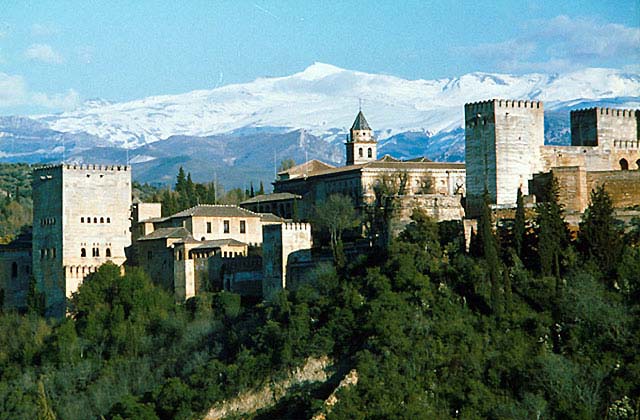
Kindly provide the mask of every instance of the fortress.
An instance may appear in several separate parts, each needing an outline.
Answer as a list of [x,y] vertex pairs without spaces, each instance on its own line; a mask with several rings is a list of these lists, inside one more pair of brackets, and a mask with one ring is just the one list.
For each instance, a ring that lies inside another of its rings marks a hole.
[[[308,280],[308,272],[323,256],[312,253],[312,229],[309,223],[314,207],[334,193],[350,196],[357,211],[363,212],[375,200],[376,188],[384,178],[399,181],[397,190],[390,193],[398,203],[396,217],[407,222],[413,208],[422,208],[437,221],[472,219],[480,213],[486,191],[493,209],[514,208],[519,187],[525,195],[538,197],[552,174],[559,182],[560,200],[569,216],[577,220],[588,204],[590,190],[603,183],[616,208],[637,208],[640,204],[640,111],[597,108],[571,111],[571,146],[544,145],[544,103],[537,101],[495,99],[465,105],[466,164],[432,162],[425,158],[403,161],[387,156],[377,158],[377,142],[362,112],[358,113],[346,141],[346,165],[338,168],[315,159],[278,173],[273,194],[260,195],[237,206],[199,205],[167,217],[161,217],[160,203],[131,203],[131,168],[127,166],[81,165],[59,164],[33,170],[33,237],[26,233],[11,244],[0,247],[0,290],[7,308],[24,308],[29,278],[34,277],[39,291],[44,292],[48,316],[64,316],[68,299],[88,275],[106,262],[143,266],[155,282],[172,293],[180,302],[204,290],[225,290],[266,298],[281,290]],[[352,252],[366,252],[366,246]],[[465,228],[473,222],[465,220]]]
[[33,170],[33,219],[34,223],[32,248],[33,254],[33,273],[38,289],[44,292],[48,316],[63,316],[66,306],[65,298],[69,298],[78,288],[87,274],[96,271],[98,267],[108,261],[121,265],[126,261],[125,248],[130,245],[131,170],[129,166],[73,165],[62,164]]
[[557,178],[560,189],[560,200],[568,212],[582,213],[587,206],[590,191],[603,182],[616,207],[629,207],[640,203],[640,124],[638,111],[603,108],[595,108],[572,111],[570,115],[571,123],[571,146],[556,146],[544,145],[544,112],[543,103],[539,101],[507,100],[494,99],[465,105],[465,134],[467,181],[466,217],[478,216],[482,204],[484,191],[488,192],[490,203],[498,207],[514,207],[518,188],[522,189],[523,194],[538,194],[551,172]]

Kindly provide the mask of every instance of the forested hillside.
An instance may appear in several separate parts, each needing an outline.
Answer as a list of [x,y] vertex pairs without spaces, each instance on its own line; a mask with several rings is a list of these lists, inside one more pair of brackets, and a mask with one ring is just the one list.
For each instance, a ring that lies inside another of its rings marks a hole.
[[[470,253],[465,253],[459,223],[436,224],[419,211],[397,239],[347,263],[337,255],[338,267],[325,266],[315,272],[316,282],[293,292],[282,292],[271,304],[242,301],[236,294],[208,292],[177,306],[140,271],[131,269],[123,277],[115,266],[106,265],[86,280],[72,300],[69,318],[56,322],[39,317],[39,300],[31,292],[29,315],[6,313],[0,317],[0,418],[118,419],[199,418],[215,403],[279,378],[311,356],[327,356],[358,372],[359,382],[338,392],[338,402],[327,416],[334,419],[445,418],[632,419],[639,413],[640,391],[640,222],[624,234],[613,219],[610,201],[602,188],[594,192],[576,239],[568,235],[555,199],[538,206],[534,219],[527,220],[520,205],[515,222],[493,233],[488,211],[482,216]],[[311,418],[331,390],[318,385],[299,388],[276,406],[255,414],[255,418]]]

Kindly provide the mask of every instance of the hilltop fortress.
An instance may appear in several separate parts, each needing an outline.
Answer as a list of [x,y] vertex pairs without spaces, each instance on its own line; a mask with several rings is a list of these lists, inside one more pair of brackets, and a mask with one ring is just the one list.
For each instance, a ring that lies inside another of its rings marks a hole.
[[499,208],[514,207],[518,188],[526,195],[538,193],[551,172],[558,181],[560,189],[560,200],[567,211],[580,213],[587,207],[590,191],[603,182],[616,207],[622,208],[640,204],[640,132],[639,111],[604,108],[592,108],[570,112],[571,126],[571,146],[544,145],[544,107],[541,101],[507,100],[494,99],[465,105],[465,130],[467,187],[466,217],[478,216],[485,190],[489,196],[490,203]]
[[[437,221],[472,219],[480,213],[486,190],[493,210],[514,208],[519,187],[533,203],[553,175],[559,181],[560,201],[575,221],[588,205],[590,190],[603,183],[618,210],[640,206],[640,111],[599,108],[571,111],[571,146],[544,145],[544,103],[537,101],[495,99],[464,105],[466,163],[440,163],[421,158],[404,161],[388,156],[377,157],[377,141],[363,113],[359,112],[346,139],[346,165],[338,168],[315,159],[279,172],[274,183],[274,193],[254,197],[237,206],[199,205],[167,217],[161,217],[160,203],[132,203],[130,166],[78,165],[63,164],[41,167],[33,171],[33,237],[22,236],[11,244],[0,247],[0,287],[6,308],[25,308],[29,278],[33,275],[39,291],[44,292],[48,316],[64,316],[67,301],[88,275],[106,262],[143,266],[157,284],[174,294],[179,302],[206,290],[226,290],[268,299],[277,291],[307,280],[318,261],[331,261],[310,250],[313,245],[310,222],[314,209],[332,194],[348,195],[361,215],[376,201],[376,188],[386,180],[394,180],[396,189],[389,193],[397,203],[393,232],[408,222],[412,209],[421,208]],[[370,243],[356,245],[351,252],[365,252]]]

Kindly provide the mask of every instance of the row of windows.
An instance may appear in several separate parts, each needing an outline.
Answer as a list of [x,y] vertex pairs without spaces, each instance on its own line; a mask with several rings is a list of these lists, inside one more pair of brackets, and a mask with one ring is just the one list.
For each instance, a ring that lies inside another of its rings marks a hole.
[[[230,221],[228,220],[224,220],[223,223],[223,233],[230,233]],[[246,221],[242,220],[241,219],[239,226],[239,233],[246,233]],[[207,222],[207,233],[211,233],[211,222]]]
[[92,218],[94,224],[101,223],[105,223],[105,219],[107,223],[111,223],[110,217],[100,217],[101,218],[95,217],[81,217],[80,219],[80,223],[92,223]]
[[[367,154],[368,158],[372,158],[372,148],[368,148],[367,150]],[[364,155],[363,148],[359,148],[359,157],[363,157]]]
[[42,248],[44,249],[40,249],[40,259],[44,259],[48,258],[52,259],[56,257],[56,248]]
[[41,226],[49,225],[53,225],[56,223],[56,219],[54,218],[42,218],[40,221]]
[[[92,248],[92,257],[100,257],[100,248],[96,247]],[[87,257],[87,249],[85,248],[81,248],[80,252],[80,256],[83,257]],[[105,251],[105,257],[110,257],[112,256],[110,248],[106,248]]]

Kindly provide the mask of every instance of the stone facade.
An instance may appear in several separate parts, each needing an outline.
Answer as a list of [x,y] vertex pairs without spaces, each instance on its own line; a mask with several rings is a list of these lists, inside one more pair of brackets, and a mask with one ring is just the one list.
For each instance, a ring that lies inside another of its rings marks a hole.
[[240,203],[240,207],[258,213],[271,213],[279,217],[286,219],[297,219],[300,217],[299,208],[302,197],[298,195],[284,192],[286,193],[276,193],[259,195],[246,200]]
[[290,255],[294,252],[312,248],[311,226],[307,223],[286,223],[279,225],[265,226],[263,233],[264,237],[263,242],[263,273],[262,292],[264,299],[271,299],[275,293],[287,287],[287,266]]
[[553,172],[558,181],[560,189],[560,201],[568,211],[581,212],[587,207],[590,192],[598,182],[607,184],[615,206],[624,207],[639,203],[640,195],[635,194],[637,174],[623,172],[640,169],[640,127],[638,111],[603,108],[593,108],[571,112],[571,146],[544,146],[543,141],[543,106],[541,102],[531,101],[492,100],[465,105],[465,123],[467,182],[467,216],[478,216],[484,190],[488,190],[490,203],[499,207],[514,207],[518,187],[522,188],[523,194],[540,192],[547,177],[540,174]]
[[99,266],[109,261],[121,266],[126,261],[125,250],[130,244],[131,175],[130,166],[76,165],[63,164],[34,169],[33,178],[33,271],[39,290],[44,291],[48,316],[63,316],[66,309],[66,300],[76,291],[86,275],[97,270]]
[[[332,194],[341,194],[350,197],[358,211],[362,211],[367,204],[371,204],[375,199],[375,187],[384,180],[390,180],[398,185],[403,184],[401,194],[410,196],[427,195],[439,195],[444,199],[448,197],[456,197],[459,202],[465,191],[465,163],[447,163],[433,162],[425,158],[420,158],[404,161],[392,158],[388,155],[376,160],[375,149],[372,149],[372,157],[368,158],[368,149],[364,146],[376,143],[371,129],[360,111],[351,130],[350,139],[346,144],[347,166],[337,167],[313,160],[278,173],[278,177],[274,183],[275,194],[288,193],[303,197],[297,203],[298,217],[302,220],[311,220],[316,205],[323,202]],[[363,145],[363,160],[358,160],[360,145]],[[355,150],[356,158],[350,159]]]
[[523,194],[528,194],[528,181],[533,174],[543,170],[540,148],[544,145],[544,109],[541,101],[507,100],[492,99],[488,101],[465,104],[465,134],[466,190],[467,214],[476,216],[481,208],[485,189],[488,193],[490,202],[499,206],[509,206],[515,203],[518,188],[522,188]]
[[26,309],[26,297],[29,283],[32,273],[32,243],[31,232],[19,235],[11,244],[0,245],[0,307],[3,310],[13,310],[22,311]]

